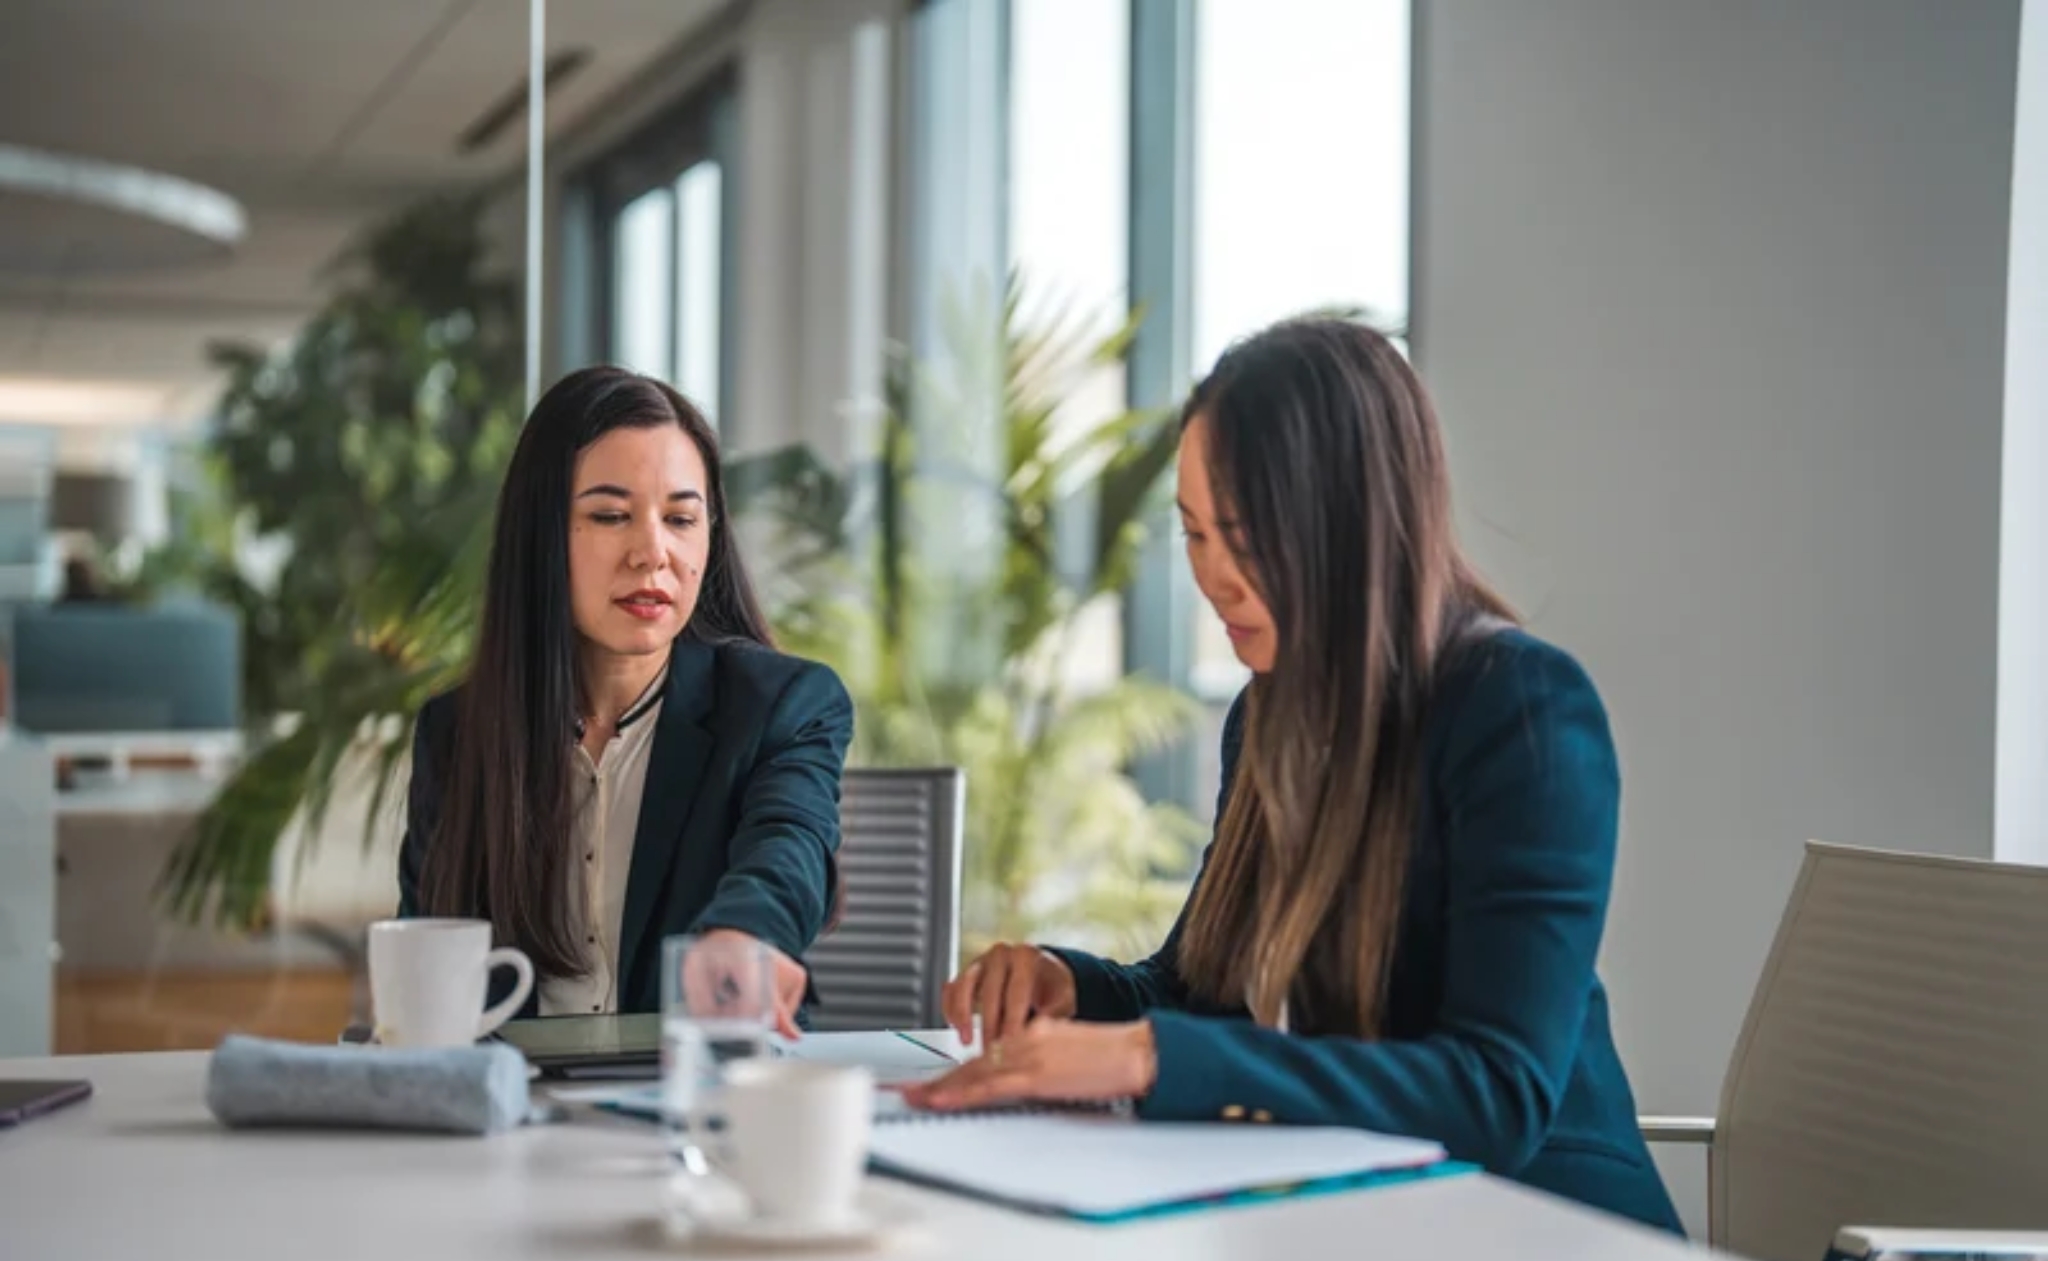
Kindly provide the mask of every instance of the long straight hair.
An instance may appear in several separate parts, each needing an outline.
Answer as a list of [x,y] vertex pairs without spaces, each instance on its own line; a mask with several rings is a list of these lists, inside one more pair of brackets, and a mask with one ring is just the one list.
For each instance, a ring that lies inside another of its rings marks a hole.
[[455,742],[438,756],[444,775],[443,805],[422,871],[422,903],[427,914],[489,918],[498,940],[521,947],[544,977],[575,976],[587,970],[567,891],[574,888],[572,757],[584,691],[570,592],[568,533],[576,456],[606,434],[619,428],[679,427],[697,447],[706,469],[708,526],[713,532],[699,600],[679,638],[706,643],[741,641],[772,647],[772,635],[725,518],[725,500],[716,435],[701,412],[673,388],[654,379],[613,367],[590,367],[567,375],[541,397],[524,427],[500,491],[474,662],[456,700]]
[[1357,323],[1321,318],[1282,322],[1233,347],[1189,397],[1182,424],[1208,424],[1208,470],[1221,514],[1235,518],[1240,564],[1270,611],[1280,637],[1275,663],[1249,686],[1242,751],[1207,866],[1193,899],[1179,963],[1192,988],[1216,1003],[1248,1003],[1259,1022],[1274,1025],[1285,1005],[1291,1026],[1368,1038],[1381,1036],[1387,982],[1402,911],[1422,770],[1423,722],[1440,664],[1458,641],[1514,614],[1476,575],[1455,543],[1445,452],[1430,400],[1410,365],[1384,336]]

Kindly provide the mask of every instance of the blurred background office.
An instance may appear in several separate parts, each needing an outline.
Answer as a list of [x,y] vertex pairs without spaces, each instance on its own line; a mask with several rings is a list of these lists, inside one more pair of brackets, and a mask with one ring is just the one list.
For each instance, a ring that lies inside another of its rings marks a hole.
[[[1645,1110],[1706,1112],[1807,838],[2037,862],[2047,857],[2048,593],[2048,91],[2048,4],[2025,0],[557,0],[546,26],[540,373],[608,359],[668,377],[717,417],[784,641],[839,667],[860,701],[859,763],[967,767],[965,942],[1029,935],[1141,950],[1181,899],[1215,799],[1215,729],[1244,675],[1191,589],[1169,521],[1166,407],[1233,337],[1290,312],[1342,307],[1401,331],[1444,412],[1469,542],[1539,631],[1577,651],[1606,691],[1625,762],[1624,852],[1604,963]],[[419,701],[460,667],[488,496],[525,404],[527,3],[13,1],[0,21],[0,608],[0,1024],[7,1054],[208,1045],[234,1027],[323,1039],[360,1008],[359,931],[393,904],[394,801],[376,789]]]

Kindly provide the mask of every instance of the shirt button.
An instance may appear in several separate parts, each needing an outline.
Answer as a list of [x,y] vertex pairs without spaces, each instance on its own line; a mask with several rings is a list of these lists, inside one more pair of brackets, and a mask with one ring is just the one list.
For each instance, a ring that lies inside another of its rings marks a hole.
[[586,851],[586,862],[594,861],[594,851]]
[[597,939],[593,936],[588,936],[585,943],[593,945],[596,944]]

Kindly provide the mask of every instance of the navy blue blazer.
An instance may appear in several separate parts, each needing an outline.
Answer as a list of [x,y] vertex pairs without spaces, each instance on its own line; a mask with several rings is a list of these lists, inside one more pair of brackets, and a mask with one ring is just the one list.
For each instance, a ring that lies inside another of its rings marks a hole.
[[[660,945],[665,936],[723,928],[741,930],[800,960],[827,923],[837,879],[840,782],[853,728],[853,705],[836,674],[820,664],[744,643],[713,645],[680,640],[675,646],[649,759],[622,915],[618,965],[620,1012],[650,1012],[660,1009]],[[424,705],[416,723],[407,825],[400,858],[401,917],[419,914],[418,881],[444,790],[441,768],[458,735],[452,693]],[[537,998],[530,998],[521,1015],[537,1013]]]
[[[1193,997],[1176,971],[1179,923],[1156,955],[1130,967],[1071,950],[1055,951],[1073,968],[1083,1020],[1151,1019],[1157,1047],[1157,1079],[1139,1114],[1168,1120],[1240,1119],[1350,1126],[1441,1141],[1453,1156],[1529,1185],[1676,1232],[1683,1230],[1638,1128],[1633,1095],[1611,1037],[1605,992],[1595,972],[1616,855],[1619,787],[1617,762],[1603,705],[1590,679],[1569,655],[1519,630],[1504,630],[1466,646],[1449,661],[1425,724],[1426,777],[1385,1009],[1385,1036],[1379,1042],[1258,1027],[1242,1005],[1217,1007]],[[1225,800],[1242,738],[1242,696],[1226,721],[1222,756]]]

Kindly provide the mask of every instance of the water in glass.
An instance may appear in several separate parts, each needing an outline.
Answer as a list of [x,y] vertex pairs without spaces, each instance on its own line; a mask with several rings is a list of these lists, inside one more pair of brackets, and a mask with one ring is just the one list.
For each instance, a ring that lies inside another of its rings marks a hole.
[[663,1111],[670,1152],[678,1164],[692,1173],[707,1172],[721,1127],[719,1100],[728,1063],[774,1053],[773,959],[767,948],[755,942],[678,936],[664,942]]

